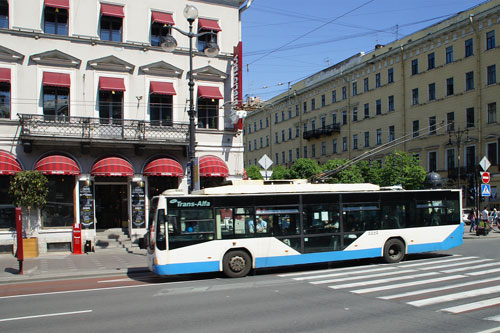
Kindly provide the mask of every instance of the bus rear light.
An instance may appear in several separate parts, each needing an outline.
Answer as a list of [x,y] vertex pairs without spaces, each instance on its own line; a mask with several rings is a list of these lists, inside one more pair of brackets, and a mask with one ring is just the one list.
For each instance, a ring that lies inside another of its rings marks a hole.
[[157,265],[158,265],[158,260],[156,257],[154,260],[154,264]]
[[285,253],[288,253],[288,250],[285,250]]
[[232,245],[235,246],[236,246],[237,243],[236,242],[232,242]]
[[207,257],[207,259],[212,259],[212,257]]

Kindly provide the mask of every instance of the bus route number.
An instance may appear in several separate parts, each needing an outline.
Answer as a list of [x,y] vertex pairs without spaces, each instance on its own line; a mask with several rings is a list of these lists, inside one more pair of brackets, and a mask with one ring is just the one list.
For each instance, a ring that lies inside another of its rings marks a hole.
[[368,235],[378,235],[378,231],[368,231]]

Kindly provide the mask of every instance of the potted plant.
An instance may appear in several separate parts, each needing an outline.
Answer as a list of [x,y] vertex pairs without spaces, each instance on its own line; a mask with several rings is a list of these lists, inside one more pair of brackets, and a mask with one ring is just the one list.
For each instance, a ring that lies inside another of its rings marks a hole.
[[25,255],[25,257],[36,257],[38,254],[38,246],[37,239],[32,237],[33,233],[31,219],[32,209],[43,208],[47,201],[48,193],[48,178],[39,171],[23,171],[16,174],[10,184],[9,193],[12,196],[14,204],[18,207],[22,207],[26,209],[27,215],[27,224],[23,231],[23,244]]

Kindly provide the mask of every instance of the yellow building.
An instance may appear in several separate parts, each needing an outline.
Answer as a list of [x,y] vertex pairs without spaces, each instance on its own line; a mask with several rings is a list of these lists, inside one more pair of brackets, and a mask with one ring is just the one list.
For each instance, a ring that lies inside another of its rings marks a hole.
[[321,163],[338,158],[352,159],[368,151],[374,152],[370,159],[374,161],[381,160],[395,149],[406,151],[418,157],[426,171],[438,171],[444,179],[467,190],[472,176],[476,175],[480,183],[479,162],[486,155],[491,163],[491,190],[490,205],[500,204],[497,193],[500,183],[499,162],[500,128],[497,113],[500,103],[500,88],[497,71],[500,67],[500,49],[496,37],[500,32],[500,1],[490,1],[387,45],[378,45],[369,53],[359,53],[333,66],[327,68],[291,86],[288,91],[266,102],[265,106],[247,116],[244,126],[245,166],[258,165],[258,160],[266,153],[276,165],[290,165],[298,158],[311,158]]

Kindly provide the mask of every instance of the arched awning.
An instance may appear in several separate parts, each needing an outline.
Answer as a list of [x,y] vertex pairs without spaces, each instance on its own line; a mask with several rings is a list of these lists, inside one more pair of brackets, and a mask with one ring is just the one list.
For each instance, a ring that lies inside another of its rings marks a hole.
[[223,160],[215,156],[207,155],[208,156],[203,156],[199,158],[199,167],[200,177],[226,177],[230,174],[227,166]]
[[77,164],[74,160],[68,157],[60,155],[51,155],[41,159],[37,162],[35,166],[35,170],[39,171],[46,175],[77,175],[81,174],[81,170]]
[[19,163],[14,155],[9,152],[1,150],[0,151],[0,175],[13,175],[17,173],[18,172],[22,171],[22,169]]
[[176,161],[172,159],[166,158],[159,158],[148,163],[144,169],[144,175],[149,176],[161,176],[182,177],[184,176],[183,170],[180,164]]
[[132,165],[127,161],[121,158],[117,157],[109,157],[100,160],[94,164],[90,173],[94,176],[121,176],[125,177],[134,175],[134,171]]

